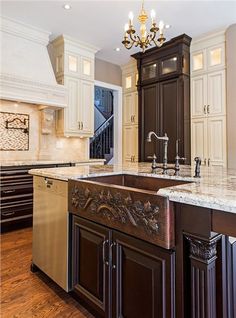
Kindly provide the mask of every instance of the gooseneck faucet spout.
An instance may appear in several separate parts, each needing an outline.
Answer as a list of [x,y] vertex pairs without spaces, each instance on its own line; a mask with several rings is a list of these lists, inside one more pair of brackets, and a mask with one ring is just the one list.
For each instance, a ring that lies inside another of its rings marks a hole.
[[163,173],[166,174],[167,172],[167,153],[168,143],[169,139],[166,133],[165,133],[163,137],[159,137],[155,132],[151,131],[148,134],[147,138],[147,142],[151,142],[151,137],[154,136],[157,140],[161,140],[164,141],[164,147],[163,164]]

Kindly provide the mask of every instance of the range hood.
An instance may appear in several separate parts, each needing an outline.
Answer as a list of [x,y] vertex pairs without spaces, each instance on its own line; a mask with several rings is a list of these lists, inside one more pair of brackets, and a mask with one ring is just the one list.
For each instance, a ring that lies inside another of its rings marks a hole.
[[1,17],[0,33],[1,49],[0,87],[0,99],[10,100],[60,108],[61,107],[66,107],[66,90],[64,86],[57,84],[47,49],[50,33],[43,31],[39,29],[10,19],[5,17]]

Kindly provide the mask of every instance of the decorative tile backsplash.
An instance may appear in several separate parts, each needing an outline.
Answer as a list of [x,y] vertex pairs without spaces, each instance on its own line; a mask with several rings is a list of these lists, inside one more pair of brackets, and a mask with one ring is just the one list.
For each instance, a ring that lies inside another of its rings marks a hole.
[[23,114],[4,112],[0,112],[0,150],[9,151],[25,151],[29,150],[29,114]]

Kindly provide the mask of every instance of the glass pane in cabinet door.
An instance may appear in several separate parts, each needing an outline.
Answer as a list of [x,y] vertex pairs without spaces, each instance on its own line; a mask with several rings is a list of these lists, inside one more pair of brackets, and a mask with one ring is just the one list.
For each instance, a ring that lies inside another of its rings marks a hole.
[[172,57],[168,59],[162,61],[161,64],[161,73],[162,75],[174,72],[178,71],[177,70],[177,57],[175,56],[176,57]]
[[203,62],[204,64],[203,57],[203,53],[197,53],[199,54],[195,54],[193,57],[193,71],[202,70],[203,68]]
[[132,87],[132,77],[131,76],[127,76],[125,79],[125,88],[128,89]]
[[142,68],[142,80],[146,80],[151,79],[156,77],[157,73],[157,64],[155,63],[150,65],[144,66]]
[[88,60],[83,60],[83,74],[89,76],[91,75],[91,62]]
[[215,66],[221,64],[222,60],[222,50],[221,48],[218,48],[210,50],[210,66]]
[[73,72],[77,72],[77,57],[69,55],[68,59],[69,69],[69,70]]

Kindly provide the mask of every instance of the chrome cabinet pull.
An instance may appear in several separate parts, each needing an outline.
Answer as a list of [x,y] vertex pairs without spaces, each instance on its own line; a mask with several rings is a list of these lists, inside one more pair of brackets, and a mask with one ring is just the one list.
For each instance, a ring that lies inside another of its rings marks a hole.
[[133,122],[135,122],[135,115],[133,115]]
[[204,105],[204,114],[208,113],[206,111],[206,105]]
[[102,244],[102,253],[103,263],[108,266],[109,266],[109,262],[105,259],[105,252],[106,244],[110,242],[108,240],[104,240]]
[[210,105],[207,105],[207,112],[209,115],[210,111]]
[[13,215],[16,213],[13,211],[11,212],[2,212],[3,217],[4,216],[8,216]]
[[208,158],[208,166],[210,166],[210,158]]
[[204,162],[205,167],[207,164],[207,159],[205,157]]
[[82,129],[81,127],[82,131],[83,129],[83,122],[81,122]]
[[6,193],[11,193],[15,192],[15,189],[11,190],[3,190],[3,193],[8,194]]
[[80,122],[78,122],[78,128],[80,131]]

